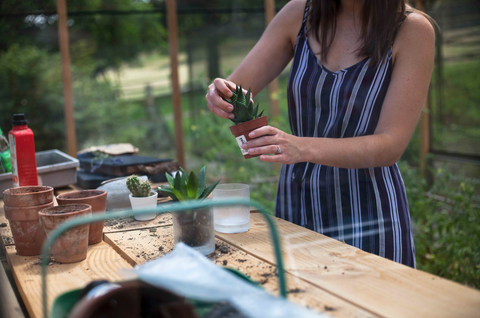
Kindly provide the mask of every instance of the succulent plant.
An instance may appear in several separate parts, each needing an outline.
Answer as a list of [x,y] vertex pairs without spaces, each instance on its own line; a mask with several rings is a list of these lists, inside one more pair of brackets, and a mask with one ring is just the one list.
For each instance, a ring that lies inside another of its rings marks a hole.
[[233,94],[230,100],[223,98],[223,100],[229,103],[234,107],[232,112],[236,117],[230,120],[236,124],[242,123],[261,117],[264,111],[259,114],[258,113],[259,102],[255,107],[251,100],[251,92],[250,87],[247,92],[244,96],[242,86],[240,87],[236,85],[236,90],[231,89]]
[[171,174],[166,173],[167,181],[168,179],[169,186],[160,186],[157,190],[170,196],[175,201],[202,200],[208,197],[220,181],[218,180],[206,188],[205,179],[206,168],[205,166],[200,169],[199,174],[195,174],[192,170],[189,175],[184,169],[180,167],[181,173],[176,174],[175,178],[170,175]]
[[129,190],[132,193],[133,197],[147,197],[151,195],[152,191],[150,183],[147,181],[142,182],[137,176],[133,175],[133,176],[128,177],[126,183]]

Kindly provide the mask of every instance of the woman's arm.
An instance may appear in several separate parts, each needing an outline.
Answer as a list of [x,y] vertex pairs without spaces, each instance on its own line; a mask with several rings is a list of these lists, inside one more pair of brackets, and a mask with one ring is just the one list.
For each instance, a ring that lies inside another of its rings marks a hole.
[[218,78],[209,86],[209,90],[206,96],[207,104],[208,108],[219,117],[226,118],[233,115],[231,114],[232,106],[221,99],[221,97],[229,98],[231,95],[230,87],[234,89],[236,84],[241,85],[245,88],[250,87],[253,95],[256,95],[260,91],[282,72],[293,56],[294,47],[297,34],[301,26],[305,7],[305,0],[292,0],[284,6],[271,22],[258,42],[232,74],[226,80]]
[[287,134],[275,128],[268,126],[258,129],[249,137],[260,137],[245,144],[244,148],[249,150],[250,154],[263,154],[276,153],[278,144],[283,153],[272,156],[261,155],[260,160],[271,162],[279,162],[289,164],[299,162],[311,162],[329,166],[345,168],[359,168],[389,166],[395,163],[403,153],[409,141],[417,123],[427,94],[434,63],[434,49],[435,35],[434,30],[429,21],[421,15],[413,13],[409,15],[399,31],[394,45],[395,59],[391,81],[384,102],[377,127],[374,135],[339,139],[335,138],[318,138],[298,137]]

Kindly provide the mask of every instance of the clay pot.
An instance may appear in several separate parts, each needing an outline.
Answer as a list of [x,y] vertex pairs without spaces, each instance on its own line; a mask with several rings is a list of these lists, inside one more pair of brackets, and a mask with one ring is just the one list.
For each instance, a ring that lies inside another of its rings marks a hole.
[[252,139],[247,135],[252,131],[258,128],[268,125],[268,121],[266,116],[262,116],[262,117],[236,125],[230,127],[231,132],[236,138],[238,144],[245,159],[249,159],[260,155],[252,155],[248,154],[248,151],[240,147],[244,144]]
[[8,189],[3,192],[3,198],[5,206],[14,207],[21,207],[36,206],[43,205],[48,203],[53,202],[53,188],[48,186],[27,186],[23,187],[20,187]]
[[[81,191],[76,191],[63,194],[57,196],[57,201],[59,205],[76,204],[89,204],[92,208],[92,213],[105,213],[106,209],[107,197],[107,191],[103,190],[83,190]],[[89,245],[95,244],[101,242],[103,238],[104,221],[100,221],[95,223],[90,224],[89,237]]]
[[[60,263],[72,263],[81,261],[86,259],[87,254],[89,231],[89,225],[85,224],[68,230],[61,235],[52,245],[51,252],[56,261]],[[73,204],[71,205],[62,205],[42,210],[38,213],[40,218],[40,222],[47,235],[62,223],[73,218],[91,215],[92,210],[90,205],[82,204]]]
[[53,206],[53,201],[49,203],[35,206],[25,207],[16,207],[4,206],[5,215],[9,222],[13,237],[16,249],[18,255],[25,256],[29,256],[40,255],[42,247],[46,237],[45,233],[39,221],[39,217],[38,213],[39,211]]

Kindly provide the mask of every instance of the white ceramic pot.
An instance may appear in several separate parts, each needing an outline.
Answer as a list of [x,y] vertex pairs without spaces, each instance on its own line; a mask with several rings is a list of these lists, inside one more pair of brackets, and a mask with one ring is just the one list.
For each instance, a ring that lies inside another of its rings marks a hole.
[[[134,198],[132,194],[129,195],[130,202],[133,210],[138,210],[152,208],[156,208],[157,206],[157,201],[158,193],[153,191],[152,190],[152,195],[148,197],[135,197]],[[146,214],[138,216],[136,215],[134,216],[135,220],[142,221],[146,221],[155,219],[156,215],[156,213],[151,213],[153,214]]]

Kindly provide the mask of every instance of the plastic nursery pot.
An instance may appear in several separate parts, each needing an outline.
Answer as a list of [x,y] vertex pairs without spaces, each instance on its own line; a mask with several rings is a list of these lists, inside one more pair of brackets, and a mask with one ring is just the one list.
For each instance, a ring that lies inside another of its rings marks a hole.
[[42,205],[53,202],[53,188],[48,186],[27,186],[23,187],[12,188],[8,189],[3,192],[3,198],[5,206],[14,207],[20,207],[37,206]]
[[[158,193],[154,191],[151,191],[152,195],[148,197],[134,197],[131,193],[129,196],[131,204],[133,210],[138,210],[151,208],[155,208],[157,207],[157,203]],[[155,219],[156,215],[156,213],[151,213],[153,214],[146,214],[138,216],[136,215],[134,216],[135,220],[142,221],[146,221]]]
[[[89,225],[87,224],[72,228],[63,233],[52,245],[51,252],[55,260],[60,263],[72,263],[81,261],[86,259],[87,254],[89,231]],[[42,210],[38,213],[40,217],[40,222],[47,235],[62,223],[72,218],[91,215],[92,210],[90,205],[82,204],[73,204],[71,205],[62,205]]]
[[247,153],[249,152],[241,147],[243,144],[252,139],[247,135],[252,131],[258,128],[268,125],[268,121],[266,116],[262,116],[262,117],[239,124],[230,127],[231,132],[235,137],[243,155],[245,159],[249,159],[260,155],[251,155]]
[[[90,205],[92,209],[92,213],[105,213],[106,209],[107,199],[107,191],[103,190],[84,190],[80,191],[77,191],[61,194],[57,196],[57,201],[59,205],[78,204],[85,204]],[[101,221],[90,224],[89,235],[89,245],[98,243],[102,241],[103,235],[104,221]]]
[[38,211],[48,208],[53,207],[53,202],[45,204],[27,207],[16,207],[4,206],[5,215],[9,222],[16,249],[18,255],[25,256],[29,256],[40,255],[43,244],[46,238],[46,236],[41,224],[39,222],[39,218]]
[[210,207],[172,213],[172,217],[174,234],[174,238],[175,244],[182,242],[203,254],[207,255],[213,252],[215,248],[215,235],[213,211]]

